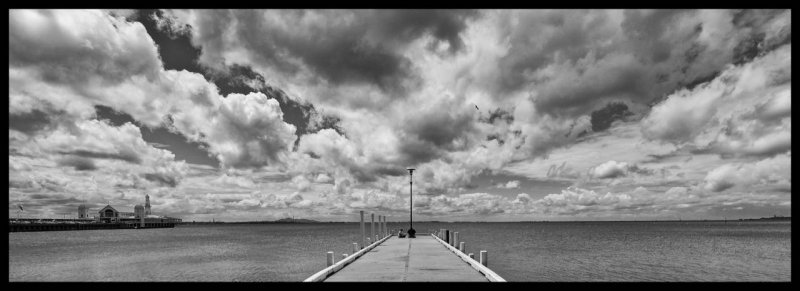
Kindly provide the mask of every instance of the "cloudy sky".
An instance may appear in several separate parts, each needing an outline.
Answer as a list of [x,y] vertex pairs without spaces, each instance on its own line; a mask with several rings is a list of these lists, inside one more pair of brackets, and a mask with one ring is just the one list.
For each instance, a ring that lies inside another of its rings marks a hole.
[[291,216],[332,221],[353,221],[359,210],[389,215],[390,222],[406,220],[409,202],[408,167],[414,167],[414,220],[451,221],[713,219],[791,215],[791,10],[444,10],[296,10],[171,10],[149,11],[103,10],[9,10],[9,215],[32,217],[76,216],[78,204],[87,204],[94,212],[109,203],[122,211],[131,211],[149,193],[154,213],[192,220],[272,220]]

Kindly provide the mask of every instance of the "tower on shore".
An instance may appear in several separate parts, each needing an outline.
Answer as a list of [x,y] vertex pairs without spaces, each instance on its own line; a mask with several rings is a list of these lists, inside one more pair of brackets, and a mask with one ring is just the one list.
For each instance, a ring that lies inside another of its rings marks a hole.
[[85,204],[81,204],[78,208],[78,217],[81,218],[88,218],[88,209]]
[[145,212],[145,215],[151,215],[151,207],[150,202],[149,195],[146,194]]

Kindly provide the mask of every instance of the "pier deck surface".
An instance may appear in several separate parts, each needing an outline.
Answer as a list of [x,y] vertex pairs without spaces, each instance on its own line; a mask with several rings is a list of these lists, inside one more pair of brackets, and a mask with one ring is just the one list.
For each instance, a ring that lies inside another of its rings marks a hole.
[[392,237],[332,275],[325,280],[326,282],[341,281],[370,281],[389,282],[418,281],[425,282],[448,281],[477,281],[488,282],[487,278],[429,235],[421,235],[413,239]]

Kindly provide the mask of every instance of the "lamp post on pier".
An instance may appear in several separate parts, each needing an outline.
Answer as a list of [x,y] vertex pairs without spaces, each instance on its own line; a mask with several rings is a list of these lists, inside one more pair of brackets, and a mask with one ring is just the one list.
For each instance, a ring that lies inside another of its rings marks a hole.
[[406,168],[409,172],[410,176],[410,205],[409,212],[410,218],[409,222],[410,224],[408,232],[408,237],[411,238],[415,238],[415,234],[416,232],[413,228],[413,174],[414,168]]

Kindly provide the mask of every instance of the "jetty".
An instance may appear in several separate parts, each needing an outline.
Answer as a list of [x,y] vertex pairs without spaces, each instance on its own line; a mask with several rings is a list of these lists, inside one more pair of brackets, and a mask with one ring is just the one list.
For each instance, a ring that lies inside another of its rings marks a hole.
[[361,212],[362,245],[354,241],[352,254],[342,254],[342,259],[336,262],[334,253],[330,251],[326,254],[328,267],[307,278],[304,282],[347,282],[361,281],[384,282],[443,282],[447,281],[482,282],[505,282],[504,279],[488,268],[488,251],[481,250],[477,261],[473,253],[466,253],[466,243],[458,240],[458,232],[442,229],[426,233],[417,233],[415,238],[399,237],[386,230],[386,218],[379,215],[378,228],[376,233],[373,213],[372,235],[366,237],[363,217],[365,213]]
[[62,231],[85,230],[114,229],[134,229],[157,228],[175,228],[175,222],[144,222],[140,223],[126,222],[107,223],[97,222],[92,219],[21,219],[9,218],[9,232],[23,232],[46,231]]

